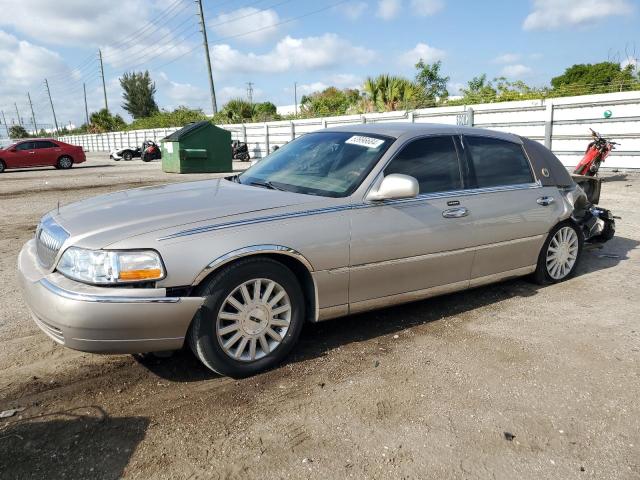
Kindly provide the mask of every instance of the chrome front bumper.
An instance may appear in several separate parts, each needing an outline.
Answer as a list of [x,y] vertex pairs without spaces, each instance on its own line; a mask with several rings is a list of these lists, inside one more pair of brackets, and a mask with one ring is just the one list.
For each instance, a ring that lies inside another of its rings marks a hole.
[[139,353],[177,349],[182,347],[187,330],[193,317],[204,301],[203,297],[167,297],[164,288],[148,289],[97,287],[73,281],[56,272],[50,273],[42,268],[36,256],[35,240],[30,240],[22,249],[18,258],[18,272],[25,299],[32,313],[35,323],[53,340],[70,348],[87,352],[106,353]]

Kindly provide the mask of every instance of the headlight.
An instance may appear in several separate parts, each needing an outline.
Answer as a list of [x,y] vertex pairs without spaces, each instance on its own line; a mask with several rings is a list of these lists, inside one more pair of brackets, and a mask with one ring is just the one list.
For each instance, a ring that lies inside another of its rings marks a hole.
[[117,284],[160,280],[165,277],[164,266],[158,253],[149,250],[135,251],[123,251],[91,250],[75,247],[70,247],[64,252],[57,266],[58,271],[68,277],[81,282],[93,284]]

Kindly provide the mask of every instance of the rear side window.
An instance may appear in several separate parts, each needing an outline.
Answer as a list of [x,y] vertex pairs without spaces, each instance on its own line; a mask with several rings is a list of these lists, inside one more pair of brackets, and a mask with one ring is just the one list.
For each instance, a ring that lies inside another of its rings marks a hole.
[[416,178],[419,184],[421,194],[457,190],[462,189],[460,165],[453,139],[450,135],[424,138],[412,141],[394,158],[384,171],[384,176],[395,173],[409,175]]
[[524,153],[522,146],[515,143],[493,138],[474,136],[468,136],[464,138],[469,148],[472,166],[475,173],[476,187],[480,188],[531,183],[534,181],[529,163]]
[[57,145],[50,141],[36,141],[35,144],[35,149],[51,148],[55,148],[58,146]]

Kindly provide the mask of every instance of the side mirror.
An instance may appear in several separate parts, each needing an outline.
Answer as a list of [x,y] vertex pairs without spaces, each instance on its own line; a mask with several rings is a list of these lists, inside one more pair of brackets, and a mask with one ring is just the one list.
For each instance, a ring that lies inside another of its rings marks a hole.
[[418,182],[414,177],[402,174],[391,174],[383,178],[378,188],[371,191],[367,197],[368,200],[375,201],[379,201],[397,199],[413,198],[417,196],[419,192],[419,186]]

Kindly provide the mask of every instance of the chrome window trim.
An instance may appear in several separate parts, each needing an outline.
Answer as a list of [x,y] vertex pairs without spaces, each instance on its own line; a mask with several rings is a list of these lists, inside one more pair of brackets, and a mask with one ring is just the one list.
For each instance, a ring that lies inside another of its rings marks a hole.
[[[387,204],[391,202],[404,202],[413,200],[422,199],[433,196],[432,198],[452,196],[460,196],[468,194],[472,195],[482,193],[491,193],[499,191],[503,191],[525,189],[523,185],[533,185],[526,188],[536,188],[542,186],[541,182],[536,175],[529,157],[520,138],[510,133],[515,137],[512,141],[498,136],[493,136],[481,131],[475,132],[459,132],[448,134],[440,132],[410,137],[402,142],[380,169],[366,189],[362,198],[365,203],[371,202],[366,199],[370,192],[384,175],[384,171],[387,167],[401,152],[409,143],[413,141],[431,137],[440,136],[459,137],[461,146],[464,154],[468,150],[464,140],[466,135],[505,141],[520,146],[528,163],[534,182],[523,184],[507,185],[470,189],[464,189],[453,191],[420,194],[412,199],[407,199],[387,201],[382,202],[381,204]],[[461,158],[457,151],[460,168],[467,161],[466,158]],[[464,186],[464,175],[461,175],[463,184]]]
[[402,203],[411,203],[434,199],[469,196],[518,190],[524,190],[542,188],[540,180],[532,183],[510,185],[472,189],[465,189],[452,191],[420,194],[416,197],[407,199],[387,200],[381,202],[367,201],[360,206],[354,206],[354,208],[362,208],[397,204]]
[[104,295],[98,295],[75,292],[65,289],[53,283],[46,278],[42,278],[37,282],[50,292],[58,296],[69,300],[96,303],[178,303],[182,300],[178,297],[135,297]]

